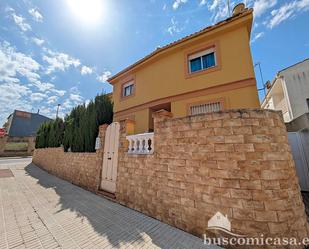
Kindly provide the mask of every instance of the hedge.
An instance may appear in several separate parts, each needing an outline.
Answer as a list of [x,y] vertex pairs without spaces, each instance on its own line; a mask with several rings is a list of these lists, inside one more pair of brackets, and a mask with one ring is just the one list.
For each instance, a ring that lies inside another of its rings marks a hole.
[[95,152],[95,141],[98,134],[98,127],[102,124],[111,124],[113,117],[113,105],[109,96],[105,94],[102,94],[95,97],[95,100],[90,102],[87,106],[83,104],[76,107],[65,117],[64,122],[62,119],[58,118],[49,122],[43,123],[38,130],[36,140],[36,148],[57,147],[63,145],[65,151],[80,152]]

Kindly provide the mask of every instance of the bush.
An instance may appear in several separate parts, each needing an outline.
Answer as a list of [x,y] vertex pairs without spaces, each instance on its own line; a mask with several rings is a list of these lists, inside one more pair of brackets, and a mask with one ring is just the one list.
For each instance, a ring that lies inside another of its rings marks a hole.
[[36,148],[59,147],[62,143],[65,151],[71,150],[73,152],[95,152],[95,140],[98,135],[98,127],[103,124],[111,124],[113,117],[113,105],[108,95],[102,94],[95,97],[95,100],[90,102],[87,106],[83,104],[76,107],[64,118],[64,123],[62,119],[58,119],[42,124],[37,133],[36,144]]

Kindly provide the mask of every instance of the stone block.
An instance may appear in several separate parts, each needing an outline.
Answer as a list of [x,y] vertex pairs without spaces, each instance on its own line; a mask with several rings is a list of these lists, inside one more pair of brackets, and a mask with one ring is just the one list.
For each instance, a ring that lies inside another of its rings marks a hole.
[[268,224],[270,232],[273,235],[278,235],[287,234],[288,232],[289,227],[287,226],[285,222],[269,222]]
[[[255,211],[247,209],[239,208],[233,208],[233,218],[241,220],[253,220],[255,219],[254,212]],[[238,201],[240,201],[239,199]]]
[[256,190],[262,189],[262,187],[261,180],[240,180],[240,188],[243,189],[253,190],[256,189],[254,190],[258,189]]
[[272,136],[268,135],[246,135],[245,138],[245,143],[254,143],[252,144],[261,143],[271,143],[273,140]]
[[252,144],[234,144],[234,148],[236,152],[254,152],[255,150],[254,145]]
[[233,144],[215,144],[214,149],[217,152],[233,152],[234,150],[234,148]]
[[234,126],[238,127],[242,126],[242,122],[241,121],[243,120],[239,119],[225,119],[227,120],[223,120],[223,127],[236,127]]
[[206,141],[208,142],[206,143],[225,143],[225,137],[223,136],[208,136]]
[[255,218],[253,218],[257,221],[276,222],[278,221],[278,219],[277,212],[273,211],[268,211],[264,210],[266,211],[254,211]]
[[212,129],[214,130],[214,135],[218,136],[233,135],[233,131],[232,127],[220,127]]
[[229,143],[236,144],[240,144],[244,143],[244,136],[242,135],[233,135],[229,136],[225,136],[225,143],[231,144]]
[[235,170],[239,169],[238,162],[235,160],[231,160],[227,161],[225,160],[223,161],[219,160],[217,161],[218,169],[223,169],[228,170],[228,169],[232,170],[233,169],[237,169]]
[[240,185],[239,180],[235,179],[219,179],[220,187],[225,188],[240,188]]
[[252,200],[252,192],[248,190],[238,189],[230,189],[231,197],[233,198],[247,200]]

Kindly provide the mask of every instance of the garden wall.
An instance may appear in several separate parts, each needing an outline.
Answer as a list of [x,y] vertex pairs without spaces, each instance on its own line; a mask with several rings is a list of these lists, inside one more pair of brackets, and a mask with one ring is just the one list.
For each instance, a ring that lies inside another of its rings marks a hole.
[[33,156],[33,163],[50,173],[74,184],[82,187],[91,191],[95,192],[98,188],[100,169],[100,159],[96,153],[68,153],[63,151],[63,148],[46,148],[42,149],[36,149]]
[[35,137],[13,137],[3,136],[5,137],[0,137],[0,157],[24,156],[32,156],[35,148]]
[[280,236],[302,238],[307,236],[307,222],[295,168],[287,138],[286,129],[281,116],[278,112],[266,110],[230,110],[224,112],[173,119],[165,111],[154,114],[155,135],[154,133],[155,151],[153,155],[133,155],[127,153],[126,128],[125,122],[121,122],[121,130],[116,198],[120,203],[194,234],[201,236],[205,234],[212,234],[207,228],[207,222],[218,211],[227,216],[232,226],[232,232],[244,235],[259,236],[263,234],[267,236]]
[[[93,192],[97,192],[99,186],[102,164],[103,150],[101,149],[97,150],[96,153],[80,153],[64,152],[63,147],[59,148],[53,148],[35,149],[33,157],[33,163],[50,173],[70,182],[74,184],[82,187]],[[100,129],[101,144],[104,140],[105,130],[106,126],[102,126]]]
[[[308,236],[307,222],[295,168],[287,138],[287,132],[280,113],[267,110],[230,110],[222,112],[173,119],[168,112],[162,111],[154,114],[154,155],[133,155],[127,153],[128,143],[126,139],[126,132],[132,129],[132,122],[121,121],[120,141],[116,195],[116,201],[124,205],[137,210],[196,235],[215,235],[207,227],[208,220],[218,211],[227,216],[231,223],[233,233],[249,236],[274,236],[302,238]],[[103,147],[95,153],[65,153],[62,148],[36,149],[32,160],[38,166],[59,177],[90,190],[96,192],[99,186],[102,164]],[[100,126],[101,143],[103,146],[106,126]]]

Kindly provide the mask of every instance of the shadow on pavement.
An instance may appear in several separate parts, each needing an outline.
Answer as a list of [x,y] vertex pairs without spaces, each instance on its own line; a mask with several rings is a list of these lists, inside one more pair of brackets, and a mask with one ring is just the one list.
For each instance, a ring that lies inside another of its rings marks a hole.
[[135,211],[103,198],[49,174],[33,164],[29,164],[25,169],[28,175],[38,180],[38,184],[46,189],[53,188],[59,197],[59,201],[60,209],[58,213],[64,210],[69,210],[76,213],[80,217],[87,219],[95,231],[108,239],[109,242],[115,249],[126,243],[130,244],[135,242],[137,246],[140,243],[145,244],[150,241],[160,248],[206,248],[198,238]]

